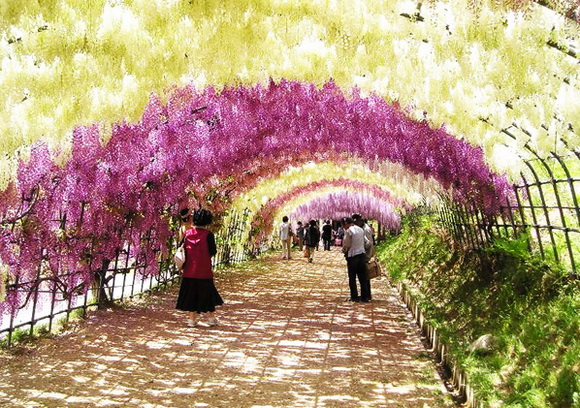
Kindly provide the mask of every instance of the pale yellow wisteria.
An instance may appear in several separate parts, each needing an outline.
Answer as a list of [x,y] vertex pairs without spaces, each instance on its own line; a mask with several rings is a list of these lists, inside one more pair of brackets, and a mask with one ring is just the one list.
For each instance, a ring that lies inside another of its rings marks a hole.
[[368,166],[353,159],[348,163],[343,164],[330,162],[310,163],[301,166],[289,168],[277,177],[263,180],[253,188],[236,198],[232,203],[231,209],[240,210],[247,209],[251,211],[256,211],[270,200],[293,188],[305,186],[312,183],[324,180],[335,180],[343,178],[362,182],[376,186],[390,192],[392,196],[400,199],[412,205],[418,204],[426,198],[436,200],[438,192],[443,194],[443,190],[433,178],[426,179],[421,175],[416,175],[400,165],[391,163],[382,165],[376,170],[371,170]]
[[[8,168],[15,151],[42,137],[56,150],[66,143],[75,125],[99,123],[106,127],[117,121],[138,121],[152,92],[166,97],[173,88],[192,83],[199,88],[210,86],[249,85],[284,78],[322,84],[332,79],[344,89],[356,87],[407,107],[414,117],[430,119],[435,126],[444,124],[451,133],[483,147],[494,169],[504,170],[506,157],[513,159],[524,144],[544,154],[564,149],[561,139],[573,148],[580,145],[576,132],[580,127],[578,60],[548,44],[554,44],[563,49],[579,35],[577,23],[532,2],[519,12],[489,6],[481,0],[475,10],[469,6],[475,3],[467,0],[426,2],[408,1],[289,1],[83,0],[21,1],[5,0],[0,3],[1,22],[0,51],[0,129],[2,150],[8,157],[3,161]],[[515,125],[527,131],[515,134],[519,139],[513,143],[501,130]],[[497,144],[507,144],[511,152],[507,156],[496,151]]]

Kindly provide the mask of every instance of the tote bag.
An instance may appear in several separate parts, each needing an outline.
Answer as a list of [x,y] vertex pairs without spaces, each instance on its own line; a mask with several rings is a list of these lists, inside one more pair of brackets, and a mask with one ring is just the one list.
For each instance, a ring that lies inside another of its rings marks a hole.
[[183,266],[185,262],[185,251],[184,244],[181,244],[177,249],[174,256],[174,262],[177,268],[178,269],[182,269]]
[[381,276],[382,272],[380,263],[374,257],[367,263],[368,277],[369,279],[373,279],[378,277]]

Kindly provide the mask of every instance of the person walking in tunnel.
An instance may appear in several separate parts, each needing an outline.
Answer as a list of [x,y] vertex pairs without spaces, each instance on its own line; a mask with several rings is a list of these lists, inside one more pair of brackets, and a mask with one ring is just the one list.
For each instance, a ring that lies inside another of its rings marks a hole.
[[359,214],[353,214],[352,217],[354,223],[358,226],[364,230],[365,236],[368,240],[368,247],[365,247],[367,257],[367,261],[371,259],[375,255],[374,242],[374,232],[368,223],[366,219]]
[[283,259],[291,259],[291,248],[293,233],[292,228],[290,224],[287,216],[283,216],[282,221],[279,228],[279,236],[282,243],[282,247]]
[[[223,301],[215,286],[211,259],[217,252],[214,234],[205,227],[211,224],[213,218],[210,210],[198,209],[191,214],[189,210],[181,212],[182,222],[185,227],[183,231],[183,237],[185,249],[185,262],[183,266],[183,273],[176,306],[177,309],[188,312],[187,326],[191,327],[202,325],[216,326],[218,321],[215,315],[216,306],[222,305]],[[208,318],[206,323],[198,321],[201,314],[207,314]]]
[[[369,225],[368,226],[367,220],[362,217],[361,214],[356,213],[352,215],[353,222],[363,230],[365,237],[365,245],[366,263],[368,263],[374,255],[374,242],[373,231]],[[368,286],[368,295],[369,300],[372,299],[371,281],[367,274]]]
[[320,240],[320,232],[318,228],[317,224],[315,220],[310,220],[309,225],[306,230],[305,235],[305,243],[308,255],[308,262],[311,263],[313,262],[314,254]]
[[339,225],[339,226],[337,230],[336,236],[334,244],[337,246],[342,246],[342,242],[344,237],[344,229],[342,225]]
[[304,227],[301,221],[298,221],[297,224],[296,232],[296,236],[298,241],[298,247],[300,251],[303,251],[304,247]]
[[[370,287],[367,270],[366,262],[366,252],[365,247],[368,247],[370,244],[367,239],[362,228],[354,224],[353,219],[349,217],[344,219],[345,231],[342,250],[346,258],[349,281],[350,297],[349,301],[360,302],[370,302]],[[359,298],[357,287],[357,277],[360,285],[360,296]]]
[[331,221],[326,219],[325,223],[322,228],[322,234],[323,246],[325,251],[330,251],[331,242],[332,238],[332,227],[330,223]]

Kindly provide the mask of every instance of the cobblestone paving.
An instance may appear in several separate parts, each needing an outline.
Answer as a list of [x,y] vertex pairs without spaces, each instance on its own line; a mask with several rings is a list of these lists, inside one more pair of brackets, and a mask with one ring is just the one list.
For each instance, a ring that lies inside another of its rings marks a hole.
[[0,407],[226,407],[230,408],[303,407],[454,407],[437,373],[435,365],[422,344],[418,328],[386,280],[373,280],[373,301],[369,304],[348,302],[348,286],[344,259],[335,247],[331,252],[318,251],[315,255],[315,263],[310,264],[296,252],[292,260],[282,260],[276,257],[217,272],[216,284],[226,303],[219,311],[221,323],[218,327],[185,327],[185,314],[174,309],[177,288],[151,296],[145,301],[120,309],[98,311],[69,332],[0,354]]

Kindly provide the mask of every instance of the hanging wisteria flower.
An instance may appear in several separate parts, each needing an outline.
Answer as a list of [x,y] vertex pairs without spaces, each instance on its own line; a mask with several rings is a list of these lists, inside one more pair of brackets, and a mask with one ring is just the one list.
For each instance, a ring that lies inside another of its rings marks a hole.
[[[211,87],[200,92],[189,86],[176,90],[165,105],[154,94],[139,124],[114,124],[111,138],[102,145],[99,126],[79,127],[73,132],[71,156],[64,166],[58,166],[47,144],[33,145],[29,161],[20,161],[13,193],[1,195],[3,243],[0,247],[0,262],[9,266],[9,280],[31,281],[47,256],[51,275],[57,277],[76,272],[78,278],[67,278],[66,288],[88,288],[93,272],[105,265],[128,245],[131,258],[143,266],[140,271],[145,274],[156,274],[158,251],[165,253],[170,235],[169,219],[179,205],[191,199],[219,213],[227,208],[232,198],[244,191],[258,179],[280,173],[285,167],[315,161],[335,160],[339,162],[353,157],[377,167],[377,162],[392,162],[437,184],[440,190],[452,190],[454,200],[493,214],[511,193],[506,177],[491,172],[485,161],[482,150],[457,139],[441,128],[432,129],[426,122],[413,120],[398,108],[375,95],[363,97],[356,91],[346,96],[335,83],[329,82],[321,88],[294,80],[252,87],[229,87],[218,93]],[[394,210],[385,208],[399,198],[383,196],[359,201],[360,210],[388,225],[396,225]],[[8,302],[19,302],[18,296],[7,293]],[[26,206],[14,201],[14,197],[23,198]]]
[[372,195],[362,193],[345,191],[347,192],[332,193],[325,196],[320,196],[309,202],[298,207],[290,216],[293,219],[303,220],[316,219],[331,219],[340,220],[344,218],[349,217],[354,213],[360,213],[366,218],[375,220],[379,222],[386,228],[393,231],[399,231],[401,224],[400,216],[395,211],[392,205]]
[[[309,201],[313,201],[311,197],[313,193],[318,201],[318,195],[326,197],[339,191],[346,193],[368,196],[375,198],[374,203],[381,203],[380,209],[384,209],[387,204],[389,207],[389,212],[409,211],[413,207],[399,199],[392,197],[389,192],[373,185],[370,185],[360,181],[337,178],[339,179],[324,180],[293,188],[269,201],[262,207],[255,217],[255,221],[252,222],[254,238],[259,241],[270,234],[281,209],[282,205],[286,208],[293,203],[294,200]],[[327,218],[331,215],[321,215],[316,218]],[[308,215],[300,218],[300,220],[310,219]],[[372,213],[378,213],[378,209]],[[343,218],[342,215],[337,218]],[[329,193],[328,189],[332,189]]]

